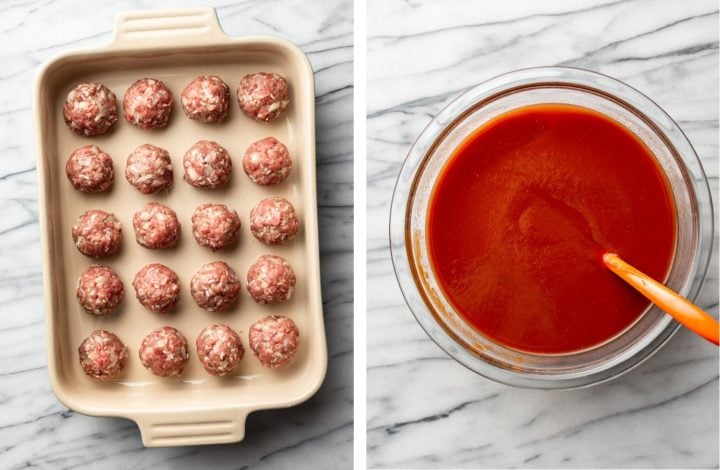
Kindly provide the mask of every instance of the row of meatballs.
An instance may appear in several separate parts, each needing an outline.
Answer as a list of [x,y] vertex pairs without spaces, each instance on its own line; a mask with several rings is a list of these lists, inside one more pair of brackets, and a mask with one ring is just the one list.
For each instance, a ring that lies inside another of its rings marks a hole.
[[[99,258],[116,253],[122,244],[123,237],[121,224],[115,215],[98,209],[94,209],[85,212],[78,217],[72,226],[72,238],[79,251],[88,257]],[[268,245],[276,245],[284,243],[294,238],[298,230],[299,224],[293,205],[282,197],[272,197],[261,200],[250,212],[250,230],[258,240]],[[225,204],[203,204],[196,208],[191,218],[193,236],[199,245],[209,248],[214,251],[230,246],[238,239],[241,226],[240,219],[236,211],[229,209]],[[151,202],[142,206],[133,216],[133,226],[137,243],[145,248],[152,249],[173,248],[180,238],[180,223],[174,210],[167,206],[157,202]]]
[[[117,100],[115,95],[106,85],[90,82],[81,82],[69,92],[63,108],[63,116],[66,124],[73,131],[84,136],[94,136],[106,133],[118,120]],[[123,98],[123,115],[129,123],[143,129],[163,128],[168,124],[173,108],[173,94],[162,81],[150,77],[136,80],[127,90]],[[248,116],[258,121],[267,122],[273,121],[283,114],[289,103],[288,85],[283,77],[274,73],[261,72],[247,75],[240,81],[237,90],[239,108]],[[181,94],[181,102],[184,113],[190,119],[204,123],[221,123],[227,116],[230,105],[230,88],[219,76],[203,75],[198,77],[185,87]]]
[[[227,150],[215,141],[201,140],[193,145],[185,154],[183,158],[184,180],[195,187],[212,189],[227,185],[230,180],[232,172],[232,160]],[[143,144],[134,150],[127,158],[125,175],[128,182],[144,194],[151,194],[167,190],[173,185],[173,169],[170,154],[166,149],[149,144]],[[106,191],[114,181],[113,161],[110,155],[95,145],[85,145],[73,151],[66,163],[66,175],[73,187],[79,191],[89,193]],[[273,185],[281,183],[289,176],[292,166],[292,161],[287,147],[273,137],[267,137],[249,145],[243,159],[243,169],[251,181],[260,185]]]
[[[203,265],[192,277],[190,283],[191,296],[199,307],[211,312],[228,310],[236,303],[241,291],[241,281],[236,272],[224,261],[216,261]],[[293,269],[285,259],[276,255],[264,254],[248,269],[246,288],[251,297],[259,304],[276,304],[290,299],[296,284],[296,277]],[[119,276],[112,268],[102,265],[90,265],[79,277],[76,286],[76,299],[86,313],[98,316],[108,315],[123,301],[125,294],[124,284]],[[162,314],[170,312],[180,299],[180,285],[178,275],[170,268],[160,263],[152,263],[143,267],[135,276],[132,284],[138,301],[147,309]]]
[[[264,367],[277,368],[290,364],[295,358],[299,341],[299,330],[290,318],[280,315],[270,315],[252,324],[248,332],[249,347]],[[176,329],[170,326],[164,326],[151,331],[142,341],[138,353],[141,362],[146,369],[156,376],[169,377],[181,375],[189,360],[189,351],[187,339]],[[121,375],[128,361],[129,356],[127,347],[116,334],[104,330],[94,330],[78,347],[80,365],[85,373],[92,378],[103,380],[115,379]],[[236,370],[242,359],[245,351],[240,335],[227,325],[211,324],[200,332],[196,340],[197,355],[202,365],[207,372],[215,376],[222,376],[230,374]]]

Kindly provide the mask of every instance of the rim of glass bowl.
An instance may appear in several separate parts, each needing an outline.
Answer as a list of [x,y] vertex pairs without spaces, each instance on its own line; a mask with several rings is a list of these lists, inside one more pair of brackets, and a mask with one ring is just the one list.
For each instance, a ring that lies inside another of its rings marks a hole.
[[680,325],[666,315],[640,339],[618,355],[594,367],[557,374],[530,373],[506,366],[465,347],[438,321],[428,305],[416,278],[417,274],[412,264],[408,242],[408,220],[415,195],[417,182],[428,159],[434,150],[451,129],[469,115],[501,96],[523,90],[541,87],[564,87],[597,94],[618,104],[645,122],[664,142],[685,174],[697,212],[697,228],[696,247],[689,271],[686,296],[694,300],[703,284],[709,264],[713,234],[713,210],[708,183],[700,161],[688,139],[676,123],[657,104],[637,90],[617,80],[602,74],[581,69],[565,67],[541,67],[519,70],[501,75],[484,82],[461,95],[440,111],[421,133],[411,148],[404,162],[395,185],[391,206],[389,233],[391,256],[396,277],[406,302],[418,322],[432,340],[450,356],[471,370],[485,377],[508,385],[531,388],[562,389],[585,387],[612,379],[634,368],[665,344]]

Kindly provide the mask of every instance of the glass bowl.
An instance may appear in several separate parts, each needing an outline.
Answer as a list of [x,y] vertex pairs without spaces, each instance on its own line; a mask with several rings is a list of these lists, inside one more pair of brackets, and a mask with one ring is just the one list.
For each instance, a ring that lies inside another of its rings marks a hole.
[[492,119],[513,109],[535,104],[570,104],[595,110],[619,122],[639,137],[652,152],[669,182],[676,209],[677,230],[675,253],[665,284],[693,301],[704,281],[710,258],[713,229],[712,204],[707,180],[697,155],[678,125],[653,101],[624,83],[598,73],[570,68],[549,67],[520,70],[497,77],[481,84],[459,97],[440,112],[423,131],[411,149],[400,172],[393,195],[390,220],[390,243],[395,273],[407,304],[426,333],[453,358],[475,372],[493,380],[513,386],[554,389],[582,387],[608,380],[636,366],[660,348],[680,326],[671,317],[652,305],[626,330],[600,345],[580,351],[562,354],[535,354],[512,349],[496,342],[471,327],[451,305],[435,277],[429,259],[426,231],[426,216],[429,202],[438,174],[457,146],[476,129]]

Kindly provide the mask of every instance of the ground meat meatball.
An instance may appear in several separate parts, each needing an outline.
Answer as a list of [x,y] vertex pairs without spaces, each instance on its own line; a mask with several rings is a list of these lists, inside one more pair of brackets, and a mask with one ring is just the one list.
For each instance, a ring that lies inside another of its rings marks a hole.
[[150,194],[169,189],[172,185],[173,181],[173,172],[171,159],[167,150],[150,144],[143,144],[137,148],[128,156],[125,173],[126,178],[128,182],[139,190],[142,194]]
[[299,339],[299,332],[293,321],[287,317],[279,315],[270,315],[253,324],[249,330],[249,342],[250,348],[263,366],[273,368],[282,367],[292,362],[297,350]]
[[152,311],[160,313],[166,313],[174,307],[179,299],[180,288],[178,275],[165,265],[158,263],[152,263],[142,268],[136,275],[134,279],[133,284],[138,301],[146,308]]
[[130,123],[138,127],[145,129],[165,127],[169,120],[173,104],[173,99],[172,94],[163,82],[149,78],[143,78],[133,83],[127,90],[124,95],[123,104],[124,118]]
[[227,115],[230,102],[230,90],[227,84],[223,80],[216,76],[199,76],[194,80],[182,91],[181,98],[181,103],[185,114],[190,119],[206,123],[217,123],[222,122]]
[[281,244],[292,239],[297,232],[299,223],[295,214],[294,208],[290,202],[283,198],[279,197],[273,197],[262,200],[257,206],[252,209],[250,216],[250,227],[253,234],[258,240],[270,245]]
[[199,307],[209,311],[221,311],[229,309],[237,300],[240,294],[241,288],[241,281],[237,274],[224,262],[220,261],[216,261],[202,266],[194,275],[191,280],[191,295]]
[[261,72],[254,74],[246,75],[241,81],[237,90],[237,94],[239,105],[243,112],[248,116],[260,121],[269,122],[278,118],[285,110],[289,104],[288,87],[286,80],[278,74]]
[[209,248],[215,251],[230,245],[236,241],[239,235],[241,223],[237,212],[222,204],[203,204],[196,209],[191,217],[193,235],[198,244]]
[[190,185],[200,188],[216,188],[226,185],[230,180],[232,169],[232,164],[230,156],[225,148],[213,141],[202,140],[193,145],[186,153],[183,158],[184,178]]
[[151,249],[169,248],[175,246],[180,236],[180,224],[177,218],[175,211],[165,205],[155,202],[144,204],[134,215],[133,220],[137,243],[146,248]]
[[116,97],[105,85],[88,82],[82,82],[69,92],[63,110],[64,119],[69,128],[80,135],[93,136],[102,134],[108,131],[117,120],[117,108]]
[[91,377],[102,380],[109,380],[118,377],[121,373],[126,365],[128,358],[128,350],[124,343],[113,333],[103,330],[95,330],[82,342],[78,349],[80,364],[86,374]]
[[280,183],[290,174],[292,163],[287,147],[273,137],[267,137],[252,144],[247,150],[244,157],[243,162],[244,171],[253,182],[262,185],[272,185]]
[[107,190],[112,184],[114,177],[113,163],[110,156],[95,145],[87,145],[74,150],[66,164],[66,174],[68,179],[74,188],[82,192],[99,192]]
[[244,355],[244,348],[241,338],[236,332],[226,325],[212,324],[201,331],[196,340],[197,353],[201,363],[207,372],[216,376],[223,376],[233,372],[236,369]]
[[76,297],[79,303],[87,313],[100,316],[108,314],[111,312],[120,304],[124,297],[124,285],[116,272],[107,266],[97,265],[92,265],[83,272],[77,282],[76,289]]
[[120,223],[114,215],[101,210],[91,210],[80,215],[73,225],[72,232],[73,239],[78,250],[87,256],[97,258],[115,253],[120,248],[122,241],[122,231]]
[[296,277],[293,270],[284,258],[274,255],[262,255],[250,268],[247,273],[247,289],[252,298],[257,302],[261,304],[267,304],[278,303],[290,299],[296,282]]
[[187,340],[179,331],[170,326],[164,326],[154,330],[143,339],[139,351],[139,357],[143,366],[156,376],[166,377],[180,375],[188,362],[189,357]]

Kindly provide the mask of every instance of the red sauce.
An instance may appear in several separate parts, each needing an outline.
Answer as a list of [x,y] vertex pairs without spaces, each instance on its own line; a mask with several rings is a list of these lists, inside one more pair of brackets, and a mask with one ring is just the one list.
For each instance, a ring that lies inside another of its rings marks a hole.
[[668,184],[650,150],[624,126],[599,113],[573,105],[532,105],[506,113],[479,128],[457,148],[440,173],[430,200],[427,223],[428,244],[434,273],[454,308],[479,332],[511,348],[538,353],[563,353],[585,349],[607,341],[634,323],[650,303],[602,265],[602,253],[611,250],[655,279],[664,280],[669,270],[675,247],[675,211]]

